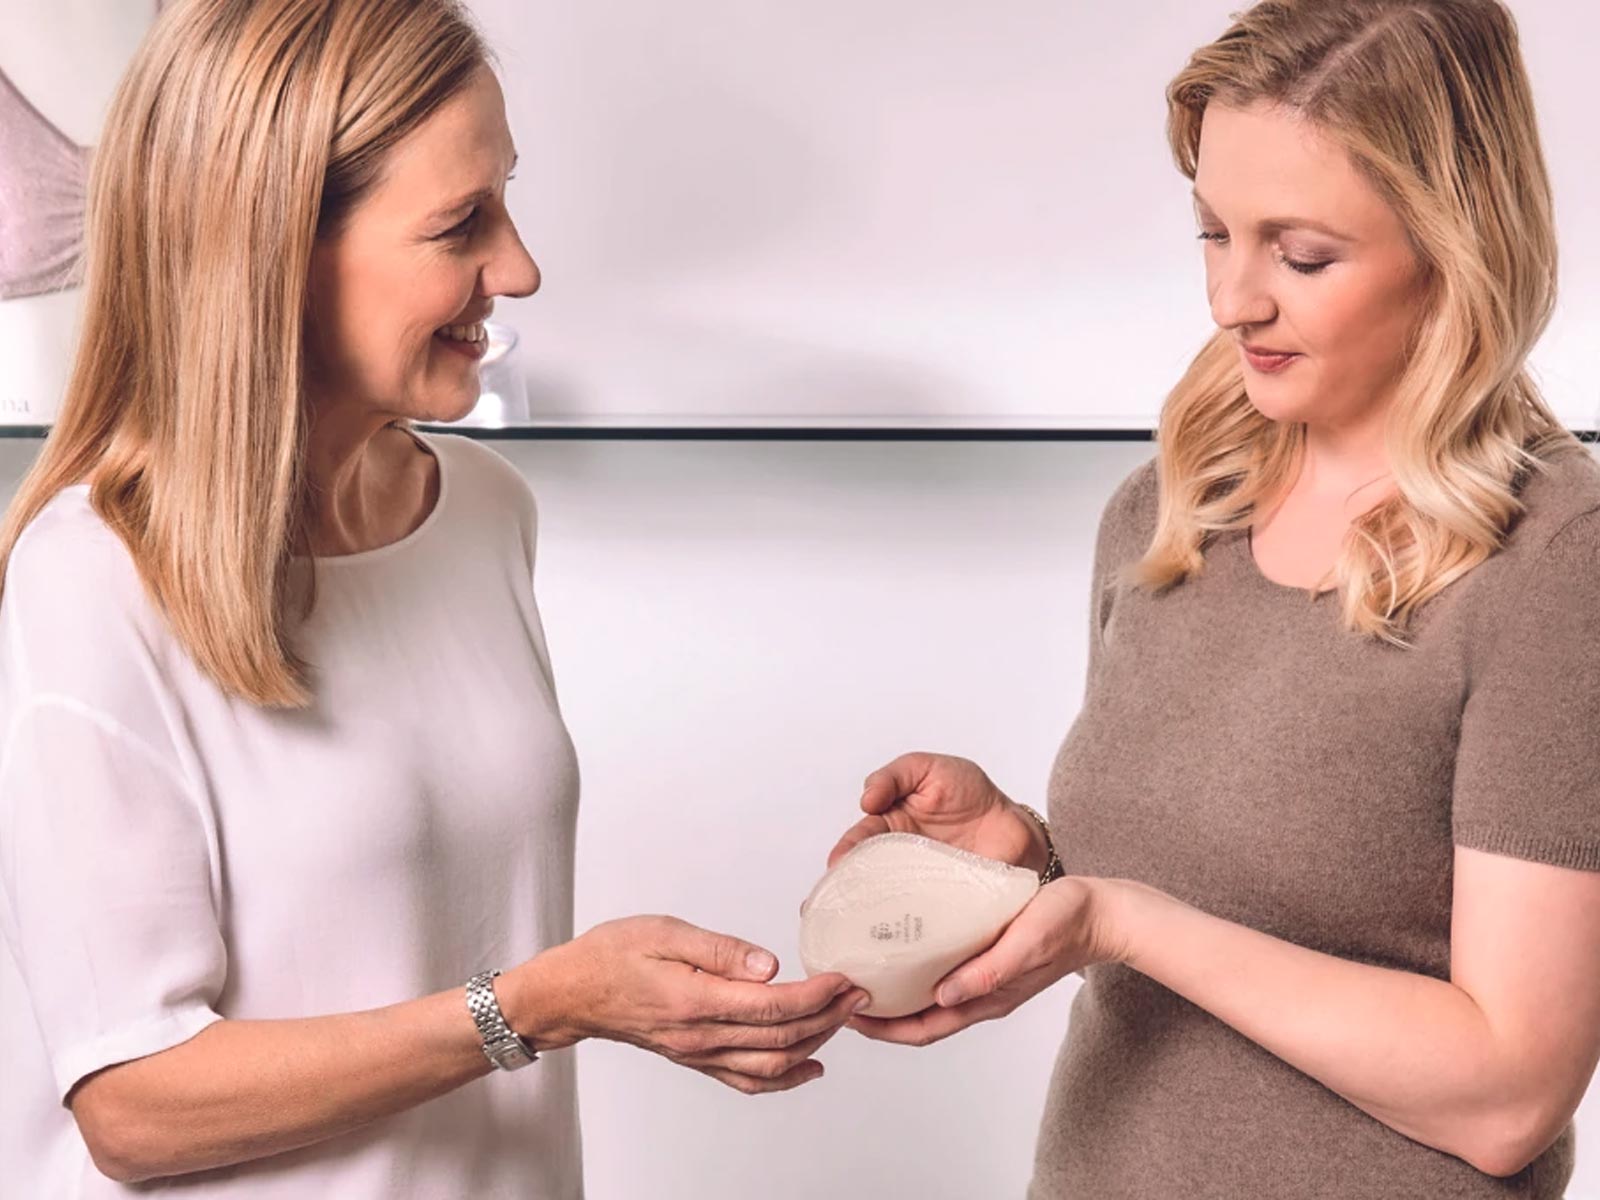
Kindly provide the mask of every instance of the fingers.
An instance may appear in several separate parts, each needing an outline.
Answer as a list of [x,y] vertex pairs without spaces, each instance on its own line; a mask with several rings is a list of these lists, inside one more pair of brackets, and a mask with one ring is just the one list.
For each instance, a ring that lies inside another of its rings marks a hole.
[[810,1057],[838,1032],[855,1012],[869,1000],[861,989],[849,988],[835,1002],[813,1017],[779,1026],[750,1026],[705,1022],[662,1033],[649,1046],[675,1062],[698,1069],[716,1067],[734,1074],[772,1080],[783,1076]]
[[884,1019],[856,1016],[849,1023],[851,1029],[872,1040],[915,1046],[927,1046],[948,1037],[973,1024],[1005,1015],[1011,1008],[998,998],[985,997],[955,1008],[930,1008],[906,1017]]
[[777,1025],[749,1025],[722,1023],[716,1026],[712,1034],[722,1048],[765,1049],[786,1049],[825,1033],[830,1036],[846,1023],[852,1016],[870,1003],[870,996],[863,990],[851,987],[846,989],[823,1010],[813,1015]]
[[891,826],[884,816],[872,815],[864,818],[847,830],[828,856],[827,866],[831,869],[839,859],[856,846],[872,837],[891,831]]
[[781,1051],[766,1051],[731,1049],[719,1050],[687,1060],[687,1064],[697,1068],[714,1067],[738,1074],[764,1079],[779,1079],[809,1059],[837,1033],[839,1027],[833,1027]]
[[743,1093],[751,1095],[764,1094],[786,1091],[821,1078],[824,1073],[823,1065],[814,1061],[808,1061],[797,1066],[784,1075],[776,1079],[765,1079],[760,1077],[740,1074],[723,1068],[713,1067],[698,1068],[705,1074]]
[[868,775],[864,783],[860,804],[862,809],[869,814],[881,814],[905,796],[916,790],[927,774],[935,756],[922,752],[913,752],[902,755]]
[[759,984],[773,977],[778,969],[778,961],[774,955],[760,947],[731,936],[711,932],[676,920],[668,922],[665,944],[657,949],[656,956],[683,962],[704,972],[730,980],[744,980]]
[[1040,904],[1036,896],[1007,927],[991,947],[954,969],[935,988],[936,1001],[941,1007],[952,1008],[978,998],[987,996],[1050,964],[1052,948],[1059,931],[1056,927],[1059,917],[1048,904]]
[[968,1001],[988,996],[1023,973],[1025,966],[1022,960],[1025,950],[1018,944],[1025,939],[1014,939],[1010,942],[1003,936],[994,946],[958,967],[935,987],[936,1003],[943,1008],[953,1008]]
[[785,983],[765,984],[732,981],[707,975],[697,977],[701,992],[696,1005],[709,1019],[748,1025],[777,1026],[818,1014],[851,987],[850,981],[840,973],[830,972],[804,980]]

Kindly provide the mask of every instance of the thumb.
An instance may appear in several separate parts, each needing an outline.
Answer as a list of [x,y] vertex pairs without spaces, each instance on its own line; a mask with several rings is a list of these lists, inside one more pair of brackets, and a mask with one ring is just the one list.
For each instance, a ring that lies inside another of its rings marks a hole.
[[927,774],[931,756],[925,753],[914,752],[902,755],[867,776],[864,782],[860,805],[867,814],[882,814],[907,795],[915,791]]
[[940,1007],[949,1008],[990,994],[1010,983],[1031,969],[1036,943],[1015,921],[989,949],[969,960],[953,971],[936,987],[935,996]]
[[731,936],[712,932],[692,925],[683,924],[667,955],[705,972],[731,980],[764,983],[771,979],[778,971],[778,961],[772,953],[756,945]]

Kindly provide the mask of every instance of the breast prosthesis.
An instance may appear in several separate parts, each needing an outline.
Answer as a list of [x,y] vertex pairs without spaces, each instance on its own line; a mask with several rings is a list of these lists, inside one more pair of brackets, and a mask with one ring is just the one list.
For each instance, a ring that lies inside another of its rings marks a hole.
[[935,1003],[934,988],[949,971],[989,947],[1039,890],[1038,874],[913,834],[889,832],[866,840],[847,853],[816,884],[801,908],[800,955],[808,976],[839,971],[873,998],[863,1015],[890,1018],[918,1012]]

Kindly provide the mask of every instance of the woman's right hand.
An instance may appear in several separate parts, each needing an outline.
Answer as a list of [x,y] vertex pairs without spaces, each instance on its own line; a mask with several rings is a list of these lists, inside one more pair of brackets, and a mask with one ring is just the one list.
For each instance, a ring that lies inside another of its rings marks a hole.
[[905,753],[865,779],[860,805],[868,815],[845,832],[828,857],[829,868],[858,843],[885,832],[906,832],[919,834],[979,855],[1036,870],[1043,870],[1049,851],[1040,827],[998,788],[975,762],[955,756],[926,753]]
[[782,1091],[821,1077],[823,1066],[811,1058],[869,998],[837,972],[789,983],[768,983],[779,968],[775,956],[757,946],[665,916],[638,916],[605,923],[504,973],[496,984],[508,1023],[538,1049],[557,1049],[592,1036],[636,1045],[706,1074],[746,1094]]

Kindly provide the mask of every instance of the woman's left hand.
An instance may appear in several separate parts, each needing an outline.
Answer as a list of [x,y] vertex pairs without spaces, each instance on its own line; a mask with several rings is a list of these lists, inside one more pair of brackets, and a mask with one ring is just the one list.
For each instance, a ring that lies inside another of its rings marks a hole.
[[1102,880],[1070,877],[1052,882],[1041,889],[990,948],[954,969],[936,988],[937,1005],[901,1018],[853,1017],[850,1027],[875,1040],[920,1046],[939,1041],[971,1025],[1005,1016],[1070,972],[1116,957],[1105,934]]

